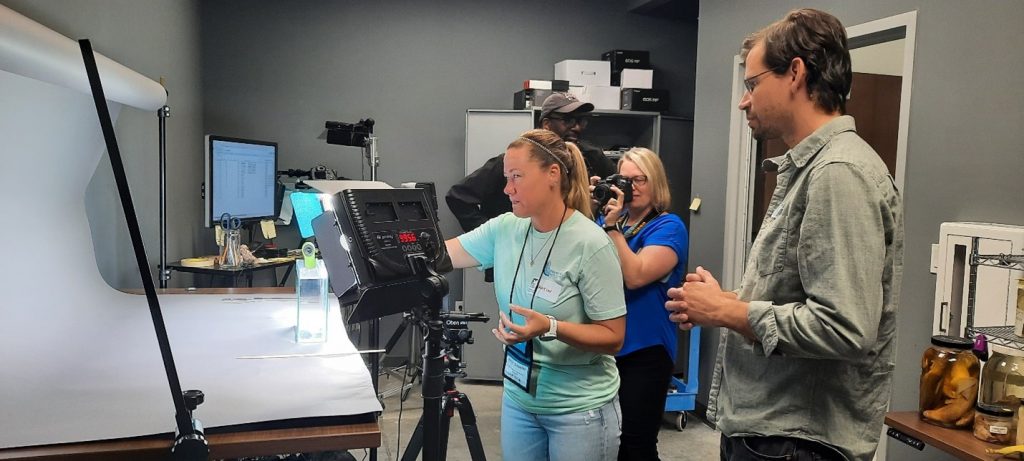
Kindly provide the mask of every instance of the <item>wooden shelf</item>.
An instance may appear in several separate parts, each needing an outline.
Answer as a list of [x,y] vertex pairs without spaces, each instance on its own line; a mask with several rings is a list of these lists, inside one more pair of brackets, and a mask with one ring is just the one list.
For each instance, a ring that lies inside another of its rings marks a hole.
[[[985,453],[986,448],[998,449],[1004,446],[984,442],[974,437],[970,429],[954,430],[933,425],[920,420],[917,411],[888,412],[884,419],[885,424],[915,438],[920,440],[928,445],[950,454],[962,460],[980,460],[989,461],[999,459],[1017,459],[1010,457],[1002,457]],[[889,440],[890,444],[901,443],[895,440]]]

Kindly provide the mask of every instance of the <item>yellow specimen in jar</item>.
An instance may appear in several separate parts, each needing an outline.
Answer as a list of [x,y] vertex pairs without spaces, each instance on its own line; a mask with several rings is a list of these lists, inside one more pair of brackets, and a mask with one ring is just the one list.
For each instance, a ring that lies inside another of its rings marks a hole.
[[935,408],[940,401],[941,397],[940,390],[941,381],[946,369],[948,363],[940,352],[934,348],[928,348],[922,358],[922,368],[923,372],[921,376],[919,394],[920,404],[919,408],[923,409],[928,409]]
[[956,353],[955,359],[951,362],[937,354],[929,361],[929,354],[925,355],[922,365],[926,370],[921,377],[921,409],[931,408],[922,412],[924,418],[941,424],[962,427],[973,422],[974,413],[973,408],[977,397],[978,379],[980,368],[979,360],[969,351]]

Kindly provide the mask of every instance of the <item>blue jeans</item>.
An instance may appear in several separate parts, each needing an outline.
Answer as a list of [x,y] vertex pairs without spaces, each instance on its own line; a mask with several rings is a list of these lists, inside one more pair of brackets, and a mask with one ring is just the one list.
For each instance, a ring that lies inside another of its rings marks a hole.
[[527,412],[507,398],[503,398],[501,421],[501,442],[504,461],[616,461],[621,430],[621,412],[617,397],[599,408],[575,413],[551,415],[540,415]]

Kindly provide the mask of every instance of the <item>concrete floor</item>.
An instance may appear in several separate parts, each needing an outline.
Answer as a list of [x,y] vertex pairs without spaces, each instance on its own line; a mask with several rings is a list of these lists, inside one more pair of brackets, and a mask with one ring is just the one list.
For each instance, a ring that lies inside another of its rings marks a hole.
[[[689,415],[687,426],[681,431],[676,431],[674,415],[667,415],[659,437],[659,451],[662,460],[718,460],[719,433],[707,426],[693,415]],[[408,399],[400,405],[398,394],[384,399],[385,410],[380,420],[383,446],[378,449],[378,461],[400,460],[423,410],[417,382]],[[478,426],[487,460],[501,460],[500,433],[500,410],[502,389],[499,383],[473,382],[460,382],[456,386],[469,397],[478,421]],[[451,422],[447,461],[471,461],[460,419],[456,417]],[[397,381],[381,380],[381,388],[386,390],[390,386],[397,386]],[[363,459],[364,453],[360,450],[355,450],[350,453],[357,459]],[[399,413],[401,409],[401,426],[399,431]]]

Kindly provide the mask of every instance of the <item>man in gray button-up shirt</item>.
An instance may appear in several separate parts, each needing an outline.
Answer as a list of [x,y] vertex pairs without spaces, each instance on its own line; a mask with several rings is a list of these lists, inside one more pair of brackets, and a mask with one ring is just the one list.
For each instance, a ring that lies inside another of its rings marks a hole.
[[765,161],[766,168],[778,171],[777,185],[760,230],[752,246],[739,290],[723,291],[710,272],[698,267],[682,287],[669,290],[671,316],[684,330],[696,324],[723,327],[707,413],[722,432],[722,460],[813,458],[870,460],[876,449],[890,392],[896,337],[896,311],[902,267],[903,225],[901,197],[884,163],[870,146],[857,135],[853,118],[843,115],[852,77],[845,29],[834,16],[815,10],[797,10],[748,38],[743,45],[746,91],[740,103],[755,137],[762,139],[779,138],[791,149],[782,156]]

